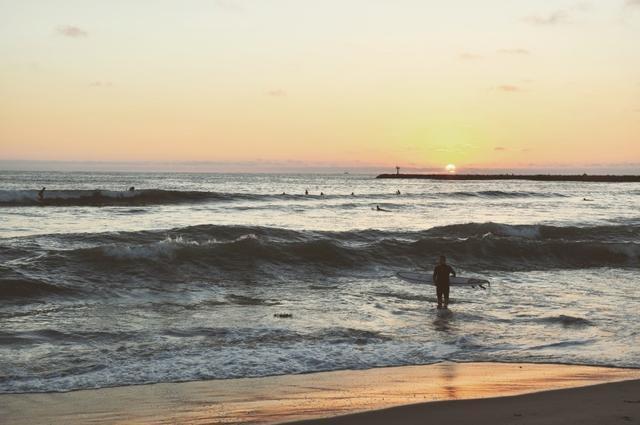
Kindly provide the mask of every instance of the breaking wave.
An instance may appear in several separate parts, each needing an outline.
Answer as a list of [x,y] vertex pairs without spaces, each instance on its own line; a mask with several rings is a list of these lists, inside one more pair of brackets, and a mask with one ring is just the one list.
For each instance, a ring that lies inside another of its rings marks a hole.
[[[212,281],[276,282],[285,275],[316,276],[351,273],[383,273],[424,264],[425,260],[444,253],[456,265],[468,271],[499,270],[514,271],[608,267],[638,267],[640,260],[639,228],[627,226],[572,227],[536,226],[519,226],[494,223],[471,223],[438,227],[418,232],[396,232],[373,230],[334,232],[299,231],[279,228],[236,226],[201,225],[162,231],[53,235],[61,246],[68,245],[69,249],[50,249],[36,254],[37,262],[24,259],[6,264],[14,273],[32,276],[46,269],[48,275],[65,277],[69,281],[97,282],[99,290],[114,290],[132,280],[153,285],[186,281]],[[22,279],[9,280],[0,282],[0,295],[16,297],[64,294],[69,290],[42,282]],[[243,301],[227,299],[234,303]]]
[[128,206],[185,203],[204,202],[208,201],[241,199],[250,195],[197,191],[180,191],[151,189],[147,190],[120,191],[99,190],[46,190],[43,199],[39,199],[37,190],[6,190],[0,191],[0,206]]
[[[397,198],[398,195],[387,193],[357,195],[343,194],[329,194],[321,196],[314,194],[309,195],[297,194],[269,194],[231,193],[200,191],[188,191],[148,189],[129,191],[116,191],[96,189],[94,190],[45,190],[42,200],[38,198],[38,190],[0,190],[0,206],[6,207],[33,206],[135,206],[226,201],[259,201],[281,199],[355,199],[359,198],[390,199]],[[565,195],[554,193],[511,191],[463,191],[461,192],[445,192],[406,194],[402,197],[431,199],[450,198],[542,198],[565,197]]]

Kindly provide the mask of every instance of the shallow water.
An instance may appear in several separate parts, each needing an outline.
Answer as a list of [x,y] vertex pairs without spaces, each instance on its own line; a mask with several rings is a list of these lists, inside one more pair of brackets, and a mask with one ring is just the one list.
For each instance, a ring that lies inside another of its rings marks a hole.
[[[0,182],[0,392],[57,391],[138,383],[253,376],[391,365],[431,363],[442,360],[540,361],[640,367],[640,290],[640,184],[614,184],[555,182],[454,182],[375,180],[373,176],[173,174],[19,173],[2,172]],[[436,314],[434,287],[404,283],[395,277],[396,270],[430,269],[439,253],[446,254],[460,275],[488,277],[491,289],[453,289],[450,315]],[[44,201],[37,201],[37,188],[47,186]],[[291,318],[275,318],[276,313],[292,314]],[[390,212],[373,211],[377,204]]]

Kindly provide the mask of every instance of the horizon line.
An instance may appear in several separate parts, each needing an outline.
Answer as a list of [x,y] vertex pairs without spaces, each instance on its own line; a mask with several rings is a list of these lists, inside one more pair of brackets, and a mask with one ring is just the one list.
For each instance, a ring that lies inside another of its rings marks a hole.
[[[45,160],[23,159],[0,159],[0,168],[4,171],[77,171],[125,172],[228,173],[285,174],[342,174],[346,173],[363,174],[395,174],[395,165],[357,163],[345,164],[326,162],[315,162],[299,160],[212,161],[193,160]],[[640,174],[640,163],[602,163],[598,164],[537,164],[505,166],[471,164],[458,166],[456,175],[477,173],[504,174],[520,173],[531,174],[541,173],[580,174],[598,172],[608,174],[617,173],[626,175],[632,173]],[[416,173],[438,173],[446,174],[445,167],[428,165],[422,166],[416,164],[400,165],[401,174]]]

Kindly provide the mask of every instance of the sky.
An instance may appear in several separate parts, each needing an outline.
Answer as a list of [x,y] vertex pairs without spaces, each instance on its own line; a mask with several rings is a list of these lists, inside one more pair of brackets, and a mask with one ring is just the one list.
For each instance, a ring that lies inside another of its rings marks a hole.
[[629,170],[640,173],[640,0],[561,1],[557,0],[339,0],[137,0],[0,0],[0,161],[22,160],[106,163],[116,162],[207,163],[214,169],[262,170],[265,163],[274,168],[388,169],[398,165],[407,170],[443,170],[447,164],[455,164],[458,170]]

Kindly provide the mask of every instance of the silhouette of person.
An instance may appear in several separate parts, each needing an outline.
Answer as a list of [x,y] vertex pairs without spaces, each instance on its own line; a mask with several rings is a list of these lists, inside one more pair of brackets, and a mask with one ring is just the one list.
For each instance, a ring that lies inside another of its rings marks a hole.
[[[450,275],[456,276],[456,273],[451,266],[446,263],[446,257],[442,254],[439,258],[439,264],[434,268],[433,275],[433,281],[436,285],[436,291],[438,303],[437,309],[447,309],[449,301]],[[442,302],[444,297],[444,303]]]
[[400,190],[397,190],[396,195],[400,195],[401,194]]
[[43,201],[44,199],[44,193],[46,189],[46,187],[41,187],[43,188],[39,191],[38,192],[38,199],[39,201]]
[[320,196],[324,196],[324,193],[322,192],[321,191]]
[[383,211],[378,204],[377,206],[376,204],[376,210],[379,211]]
[[136,189],[135,188],[134,186],[131,186],[128,190],[132,192]]
[[309,193],[307,189],[305,191],[305,195],[308,195]]

